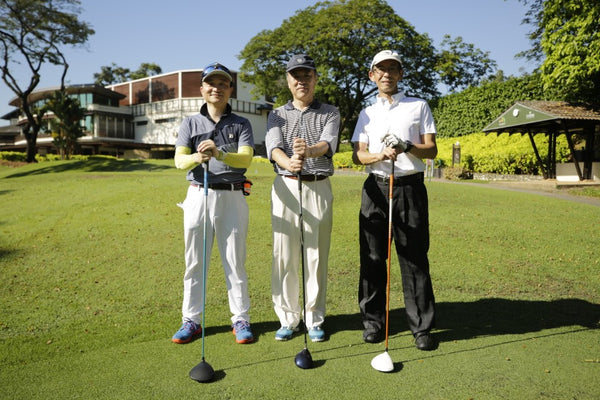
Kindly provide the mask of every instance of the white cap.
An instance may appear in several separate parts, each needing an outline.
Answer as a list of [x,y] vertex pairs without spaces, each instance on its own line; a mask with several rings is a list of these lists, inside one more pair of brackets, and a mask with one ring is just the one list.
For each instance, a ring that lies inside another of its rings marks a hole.
[[376,65],[383,61],[388,60],[393,60],[399,63],[400,67],[403,68],[403,66],[399,55],[397,52],[389,50],[383,50],[376,54],[371,63],[370,69],[371,69]]

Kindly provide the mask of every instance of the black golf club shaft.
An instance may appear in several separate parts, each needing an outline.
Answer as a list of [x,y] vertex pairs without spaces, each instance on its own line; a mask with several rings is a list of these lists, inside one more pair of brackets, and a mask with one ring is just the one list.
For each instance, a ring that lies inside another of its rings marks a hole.
[[302,271],[301,275],[302,283],[302,301],[304,316],[304,345],[307,349],[307,334],[308,328],[306,324],[306,309],[305,270],[304,272],[305,266],[304,232],[303,221],[303,211],[302,188],[302,182],[301,171],[297,175],[298,184],[299,206],[299,214],[300,236],[301,258],[301,267]]

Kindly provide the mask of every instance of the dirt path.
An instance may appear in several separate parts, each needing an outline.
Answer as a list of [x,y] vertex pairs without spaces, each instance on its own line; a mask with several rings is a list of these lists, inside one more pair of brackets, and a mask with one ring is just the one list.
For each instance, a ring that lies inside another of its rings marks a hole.
[[[465,181],[453,181],[441,178],[433,178],[430,180],[442,183],[469,185],[474,185],[493,189],[497,189],[517,191],[557,198],[561,199],[590,205],[600,207],[600,198],[573,194],[568,192],[569,188],[566,186],[560,187],[555,180],[530,180],[520,181],[498,180],[491,180],[486,183],[481,183]],[[337,169],[334,174],[354,174],[365,175],[364,172],[348,169]]]
[[490,181],[487,183],[479,183],[464,181],[459,182],[440,179],[435,180],[441,182],[471,185],[476,185],[482,187],[488,187],[494,189],[510,190],[523,192],[562,199],[564,200],[582,203],[598,207],[600,207],[600,198],[571,194],[568,192],[569,188],[557,186],[557,182],[553,180],[527,181]]

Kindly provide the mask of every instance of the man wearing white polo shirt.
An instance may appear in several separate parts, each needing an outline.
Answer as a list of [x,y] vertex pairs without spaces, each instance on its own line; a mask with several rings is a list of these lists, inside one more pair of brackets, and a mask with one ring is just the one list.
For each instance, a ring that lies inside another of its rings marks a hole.
[[437,151],[435,139],[436,129],[430,109],[424,100],[406,96],[398,90],[398,83],[403,77],[403,66],[398,53],[385,49],[374,57],[369,72],[369,79],[379,87],[375,103],[361,111],[352,139],[354,146],[353,159],[355,163],[365,165],[369,174],[363,186],[359,223],[360,263],[359,304],[364,329],[362,338],[369,343],[377,343],[384,339],[386,316],[387,253],[389,213],[389,175],[394,172],[392,203],[392,232],[401,270],[405,306],[409,326],[415,339],[416,347],[421,350],[432,350],[436,348],[436,344],[430,332],[434,325],[435,302],[429,269],[428,251],[429,243],[428,199],[424,181],[425,163],[421,160],[435,158]]

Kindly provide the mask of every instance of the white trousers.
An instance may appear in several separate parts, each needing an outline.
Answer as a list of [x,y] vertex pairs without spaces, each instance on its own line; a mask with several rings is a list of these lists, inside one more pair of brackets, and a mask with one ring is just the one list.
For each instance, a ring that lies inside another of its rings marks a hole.
[[189,186],[185,202],[178,204],[184,211],[184,224],[185,258],[186,268],[183,282],[184,288],[182,311],[183,320],[189,319],[197,323],[201,322],[201,315],[204,310],[203,295],[204,202],[207,201],[207,208],[206,261],[208,270],[213,242],[216,237],[224,271],[232,323],[240,319],[249,321],[249,311],[250,305],[247,275],[245,269],[246,245],[249,217],[248,205],[241,191],[214,190],[208,189],[208,196],[205,196],[203,188]]
[[[274,181],[271,194],[272,202],[273,255],[272,264],[272,297],[275,312],[282,326],[296,327],[302,318],[300,277],[302,273],[301,256],[301,243],[299,219],[299,195],[298,181],[277,175]],[[328,258],[330,247],[333,214],[332,209],[333,198],[330,180],[326,179],[321,181],[303,182],[302,193],[304,232],[306,308],[305,313],[305,322],[308,327],[317,327],[323,324],[325,316]]]

